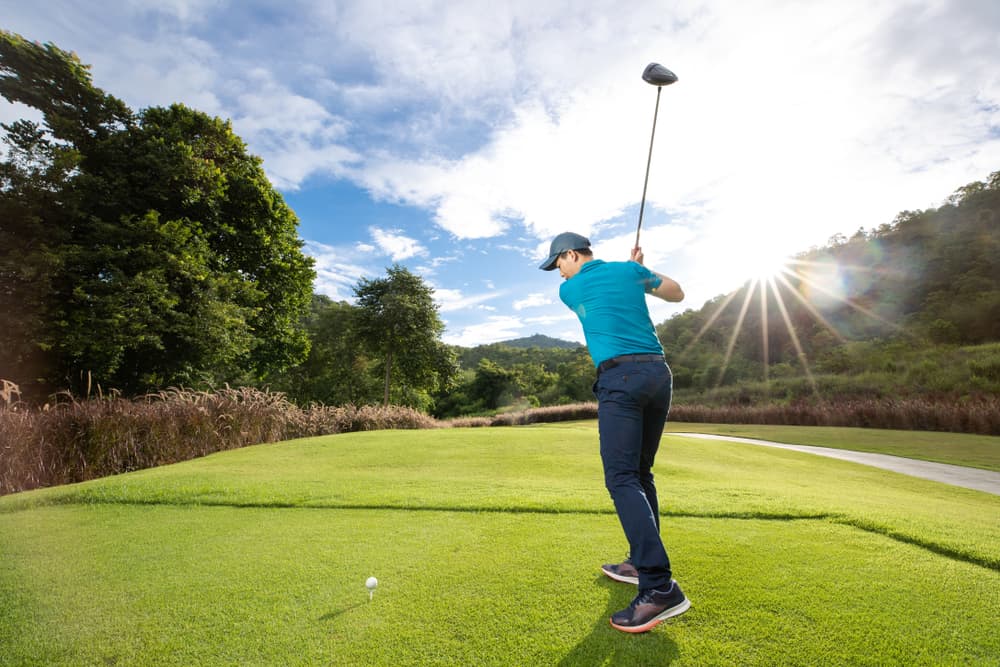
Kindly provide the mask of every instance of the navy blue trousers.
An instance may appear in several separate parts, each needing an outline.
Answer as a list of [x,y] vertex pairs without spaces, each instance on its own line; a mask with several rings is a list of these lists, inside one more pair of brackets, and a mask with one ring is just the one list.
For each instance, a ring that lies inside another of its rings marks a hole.
[[631,561],[639,573],[639,589],[669,589],[672,572],[668,556],[660,536],[659,507],[652,468],[669,410],[672,394],[672,376],[669,368],[663,361],[655,362],[624,362],[600,373],[594,385],[594,392],[598,400],[598,416],[601,454],[606,484],[629,545]]

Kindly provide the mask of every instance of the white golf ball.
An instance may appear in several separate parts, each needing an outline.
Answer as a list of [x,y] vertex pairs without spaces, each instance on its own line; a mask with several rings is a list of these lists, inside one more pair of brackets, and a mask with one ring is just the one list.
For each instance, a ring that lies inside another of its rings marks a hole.
[[378,579],[372,576],[367,579],[365,583],[367,589],[373,590],[377,587],[378,583]]

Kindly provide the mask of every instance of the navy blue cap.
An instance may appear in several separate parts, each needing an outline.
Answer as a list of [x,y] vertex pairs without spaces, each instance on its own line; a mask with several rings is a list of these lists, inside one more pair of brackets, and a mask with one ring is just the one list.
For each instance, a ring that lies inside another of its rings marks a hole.
[[538,267],[543,270],[550,271],[556,268],[556,264],[559,256],[563,253],[570,250],[578,250],[591,247],[590,241],[585,237],[572,232],[564,232],[555,237],[551,244],[549,257]]

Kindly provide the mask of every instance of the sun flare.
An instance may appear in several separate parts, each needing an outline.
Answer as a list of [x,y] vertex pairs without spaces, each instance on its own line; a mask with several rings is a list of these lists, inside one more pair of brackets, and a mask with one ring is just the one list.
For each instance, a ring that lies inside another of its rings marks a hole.
[[739,270],[741,274],[739,278],[743,280],[750,280],[765,281],[783,273],[790,261],[789,256],[779,248],[765,241],[749,248],[744,248],[734,270]]

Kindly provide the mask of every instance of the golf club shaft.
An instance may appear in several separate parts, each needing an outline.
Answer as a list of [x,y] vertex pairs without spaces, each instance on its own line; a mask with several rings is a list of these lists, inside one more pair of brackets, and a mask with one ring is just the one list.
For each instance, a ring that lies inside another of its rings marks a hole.
[[662,87],[658,86],[656,102],[648,156],[643,190],[638,223],[635,243],[634,247],[639,247],[639,238],[642,222],[644,210],[644,205],[646,196],[651,159],[653,147],[660,95]]

